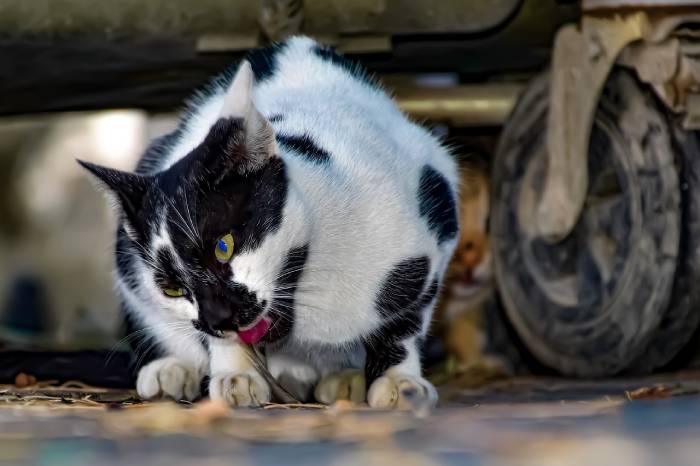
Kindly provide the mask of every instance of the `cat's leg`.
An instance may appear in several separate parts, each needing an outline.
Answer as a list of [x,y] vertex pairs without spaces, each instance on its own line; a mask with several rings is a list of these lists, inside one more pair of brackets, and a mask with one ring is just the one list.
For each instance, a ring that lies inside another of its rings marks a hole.
[[139,370],[137,378],[137,392],[140,397],[147,400],[167,397],[176,400],[185,400],[192,401],[200,397],[200,384],[203,376],[197,368],[189,362],[177,357],[170,356],[153,360]]
[[348,369],[343,371],[333,373],[323,377],[316,387],[314,393],[316,400],[322,403],[330,405],[340,400],[348,400],[354,403],[361,403],[365,401],[366,397],[366,382],[364,370],[356,369]]
[[210,362],[210,373],[209,394],[212,399],[224,401],[234,407],[256,407],[270,402],[271,396],[270,388],[267,383],[255,368],[251,358],[250,349],[236,340],[210,338],[209,342]]
[[439,280],[436,276],[429,282],[429,260],[422,258],[412,259],[399,264],[389,275],[376,299],[383,322],[373,333],[364,339],[366,355],[365,370],[368,388],[367,401],[370,406],[380,408],[431,406],[437,402],[437,392],[430,382],[422,377],[419,346],[420,342],[427,331],[439,288]]
[[367,396],[367,402],[371,407],[380,408],[407,408],[425,405],[432,406],[437,402],[437,392],[433,385],[421,376],[420,358],[417,335],[401,340],[389,340],[373,339],[367,346],[367,352],[366,375],[370,386]]
[[171,332],[158,332],[157,328],[149,325],[147,333],[137,317],[130,313],[126,304],[122,304],[126,317],[127,332],[136,358],[134,370],[137,375],[136,380],[137,393],[142,399],[149,400],[164,398],[193,401],[200,396],[200,388],[201,382],[208,369],[208,356],[206,350],[199,340],[193,338],[189,335],[183,335],[179,338]]

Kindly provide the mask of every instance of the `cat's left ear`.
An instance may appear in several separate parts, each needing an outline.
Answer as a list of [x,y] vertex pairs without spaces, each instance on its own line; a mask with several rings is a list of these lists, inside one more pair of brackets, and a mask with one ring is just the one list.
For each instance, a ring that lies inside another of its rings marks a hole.
[[153,181],[152,177],[139,175],[105,167],[84,161],[76,160],[90,174],[92,180],[98,189],[103,191],[122,221],[129,238],[136,239],[135,228],[138,222],[139,215],[143,206],[144,198]]
[[259,112],[254,103],[253,94],[254,75],[250,63],[245,60],[240,64],[235,76],[224,97],[219,119],[233,119],[241,121],[245,135],[245,148],[243,159],[239,159],[241,172],[263,166],[266,161],[277,153],[277,148],[274,133],[271,126],[265,117]]

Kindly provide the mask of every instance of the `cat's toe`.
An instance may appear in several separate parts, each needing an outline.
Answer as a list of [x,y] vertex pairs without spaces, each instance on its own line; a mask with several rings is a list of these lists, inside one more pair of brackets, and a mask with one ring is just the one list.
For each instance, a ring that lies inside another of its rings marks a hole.
[[323,378],[317,385],[314,392],[315,400],[325,404],[332,404],[339,400],[348,400],[356,403],[360,403],[364,402],[366,394],[366,385],[364,372],[360,370],[347,370],[341,372],[329,375]]
[[388,375],[376,379],[371,385],[367,395],[367,400],[369,405],[374,408],[380,408],[389,409],[393,408],[406,409],[413,409],[424,406],[433,407],[437,402],[437,392],[433,385],[425,379],[420,377],[405,375]]
[[200,379],[197,375],[195,370],[186,363],[176,358],[164,358],[153,361],[145,366],[139,371],[137,379],[137,394],[144,399],[149,400],[166,397],[176,400],[195,400],[200,395]]
[[271,396],[270,388],[265,380],[256,372],[252,371],[244,372],[216,374],[211,377],[209,388],[210,397],[215,400],[222,400],[234,407],[258,407],[270,402]]

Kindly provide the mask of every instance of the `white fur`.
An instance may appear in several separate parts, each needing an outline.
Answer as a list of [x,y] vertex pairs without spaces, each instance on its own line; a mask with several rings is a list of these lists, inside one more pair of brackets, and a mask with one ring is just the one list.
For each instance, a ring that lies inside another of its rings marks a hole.
[[143,399],[153,399],[163,397],[168,397],[177,400],[185,399],[191,401],[197,398],[200,392],[200,382],[202,377],[193,366],[175,357],[168,357],[155,360],[143,367],[139,372],[137,380],[137,392]]
[[[295,323],[290,345],[268,354],[270,368],[275,376],[287,372],[302,378],[317,379],[343,367],[362,365],[363,351],[357,343],[377,329],[381,322],[374,303],[383,280],[397,263],[409,257],[429,256],[432,276],[441,277],[457,240],[439,245],[419,214],[417,196],[421,168],[427,163],[444,176],[456,192],[458,179],[455,163],[446,150],[427,130],[409,121],[384,92],[361,81],[310,52],[315,43],[309,38],[294,38],[278,56],[275,75],[253,89],[253,103],[265,118],[281,113],[285,119],[272,125],[276,134],[309,134],[317,144],[331,154],[330,166],[320,166],[280,149],[279,154],[286,164],[290,185],[281,228],[267,237],[257,250],[236,256],[231,263],[236,279],[257,293],[261,299],[271,299],[274,278],[289,248],[310,244],[309,256],[296,292]],[[206,372],[209,362],[189,345],[187,332],[173,344],[172,325],[189,321],[198,311],[186,301],[164,298],[143,265],[141,285],[135,292],[120,286],[130,308],[152,329],[170,354],[197,367],[197,371]],[[235,405],[250,404],[269,396],[242,357],[229,355],[225,363],[220,362],[225,350],[214,350],[211,363],[213,396],[222,397]],[[246,106],[235,98],[224,105],[224,92],[203,103],[191,118],[181,137],[160,168],[167,169],[202,141],[225,107],[234,113]],[[432,400],[435,392],[422,378],[415,342],[406,340],[408,359],[390,370],[369,391],[371,405],[392,407],[391,393],[404,385],[416,387]],[[328,346],[344,347],[349,354],[336,358],[317,357]],[[156,236],[167,247],[166,234]],[[431,316],[424,316],[424,331]],[[233,336],[230,345],[239,345]],[[228,348],[231,355],[239,350]]]

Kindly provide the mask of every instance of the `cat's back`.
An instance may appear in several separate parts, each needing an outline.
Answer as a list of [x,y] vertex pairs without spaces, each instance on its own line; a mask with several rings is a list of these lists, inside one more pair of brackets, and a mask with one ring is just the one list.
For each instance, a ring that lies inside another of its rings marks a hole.
[[[433,166],[456,187],[457,181],[455,166],[446,149],[425,129],[409,121],[377,81],[356,63],[307,37],[294,37],[276,45],[251,51],[246,58],[251,64],[255,77],[254,101],[257,107],[273,126],[284,155],[319,163],[332,161],[336,172],[366,177],[368,170],[377,176],[400,172],[405,176],[425,163]],[[167,169],[198,146],[218,117],[223,97],[237,68],[236,64],[213,80],[189,100],[176,131],[154,141],[139,164],[138,173],[151,173]]]
[[295,37],[276,47],[251,54],[252,67],[264,70],[257,82],[255,98],[260,111],[271,120],[282,146],[287,138],[304,136],[315,144],[316,153],[325,153],[323,159],[336,167],[339,171],[356,169],[360,172],[368,168],[394,174],[399,167],[403,173],[422,163],[433,163],[448,173],[454,171],[452,161],[444,147],[425,129],[413,123],[403,114],[380,84],[358,64],[307,37]]

